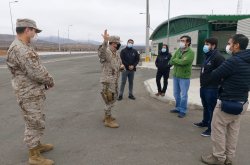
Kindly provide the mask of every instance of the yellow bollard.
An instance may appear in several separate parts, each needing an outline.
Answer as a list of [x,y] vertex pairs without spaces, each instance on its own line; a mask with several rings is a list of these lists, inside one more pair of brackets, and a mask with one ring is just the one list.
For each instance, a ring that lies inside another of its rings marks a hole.
[[150,61],[150,57],[148,56],[145,57],[145,62],[149,62]]

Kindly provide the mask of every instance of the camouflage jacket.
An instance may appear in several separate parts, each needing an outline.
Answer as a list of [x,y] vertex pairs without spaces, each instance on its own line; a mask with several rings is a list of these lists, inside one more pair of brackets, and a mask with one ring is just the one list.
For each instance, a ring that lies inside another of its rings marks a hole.
[[120,67],[122,63],[120,57],[119,53],[117,51],[116,53],[112,52],[108,46],[108,44],[107,42],[103,42],[103,44],[99,47],[98,51],[98,55],[102,64],[102,73],[101,77],[100,82],[113,83],[118,83],[118,81],[120,74]]
[[8,51],[7,54],[7,65],[12,75],[12,87],[13,87],[18,98],[19,99],[28,99],[33,97],[44,96],[45,96],[45,85],[49,85],[53,83],[54,83],[54,81],[52,77],[41,63],[38,55],[30,45],[28,45],[24,44],[21,40],[17,39],[15,39],[10,46]]

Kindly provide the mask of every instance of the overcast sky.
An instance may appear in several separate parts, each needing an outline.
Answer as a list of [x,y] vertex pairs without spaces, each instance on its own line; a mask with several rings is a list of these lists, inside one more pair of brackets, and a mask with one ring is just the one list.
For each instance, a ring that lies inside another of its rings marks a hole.
[[[108,29],[109,35],[119,35],[125,43],[129,38],[133,38],[137,44],[144,44],[145,40],[145,25],[146,15],[138,14],[141,12],[145,12],[146,0],[19,0],[19,2],[11,4],[14,26],[17,18],[30,18],[35,20],[37,24],[43,31],[39,36],[57,36],[59,28],[61,38],[62,37],[68,38],[68,27],[70,24],[70,38],[73,39],[91,40],[102,41],[101,33],[103,33],[104,29]],[[171,0],[170,18],[181,15],[200,14],[212,14],[212,10],[214,14],[235,14],[237,10],[237,4],[238,0]],[[154,29],[161,23],[167,19],[168,11],[168,0],[150,0],[150,16],[151,28]],[[9,0],[1,0],[0,3],[1,8],[0,13],[0,34],[12,34],[11,25],[9,6]],[[242,7],[242,14],[250,14],[250,0],[243,0]],[[153,33],[152,29],[149,33]]]

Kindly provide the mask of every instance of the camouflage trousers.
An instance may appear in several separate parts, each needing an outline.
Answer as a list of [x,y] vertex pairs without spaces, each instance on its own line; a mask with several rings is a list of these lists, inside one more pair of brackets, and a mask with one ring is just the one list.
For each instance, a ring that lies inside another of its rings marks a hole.
[[118,93],[118,83],[102,83],[102,93],[106,94],[110,93],[110,95],[109,99],[107,99],[103,97],[103,99],[105,103],[105,109],[104,107],[105,115],[106,115],[110,116],[111,114],[112,109],[114,106],[117,99]]
[[24,141],[28,148],[30,149],[36,147],[39,143],[41,138],[44,133],[45,127],[45,121],[44,106],[45,96],[41,96],[37,97],[28,99],[19,99],[19,104],[22,110],[22,113],[24,118],[25,124]]

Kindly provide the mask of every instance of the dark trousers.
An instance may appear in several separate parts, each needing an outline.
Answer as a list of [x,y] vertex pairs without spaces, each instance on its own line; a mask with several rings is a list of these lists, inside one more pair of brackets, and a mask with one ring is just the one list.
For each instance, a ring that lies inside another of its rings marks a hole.
[[124,89],[126,84],[127,79],[128,77],[129,87],[129,95],[133,95],[133,87],[134,73],[135,71],[126,70],[122,72],[121,75],[121,83],[120,87],[119,96],[123,96]]
[[208,125],[208,130],[212,131],[211,130],[211,123],[214,109],[217,103],[218,88],[209,88],[201,87],[200,90],[200,96],[203,107],[203,119],[202,121],[203,123]]
[[[156,82],[159,94],[160,93],[165,93],[167,89],[168,83],[168,81],[170,69],[166,70],[163,71],[158,69],[157,71],[156,78]],[[163,89],[161,86],[161,80],[162,76],[164,78],[163,85]]]

